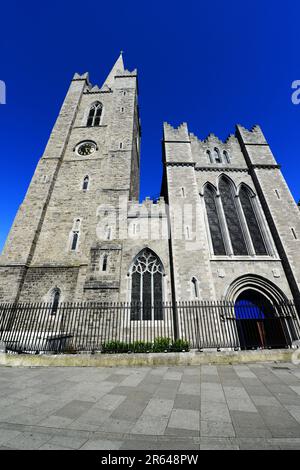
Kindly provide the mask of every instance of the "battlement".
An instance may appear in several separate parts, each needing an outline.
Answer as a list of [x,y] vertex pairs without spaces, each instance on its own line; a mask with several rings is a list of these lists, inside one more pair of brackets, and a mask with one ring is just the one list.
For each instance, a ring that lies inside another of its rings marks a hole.
[[240,136],[244,143],[245,144],[260,144],[265,145],[268,143],[267,142],[263,133],[259,125],[255,125],[249,130],[244,127],[241,125],[237,125],[236,128],[236,132],[237,136]]
[[123,70],[117,70],[115,76],[116,77],[131,76],[135,77],[137,74],[137,69],[132,70],[134,71],[130,71],[127,69]]
[[193,133],[189,134],[191,142],[192,141],[197,141],[203,144],[207,144],[209,146],[215,145],[219,146],[233,142],[237,140],[235,135],[233,134],[229,134],[227,138],[224,141],[217,136],[213,133],[210,133],[206,138],[202,140],[197,136]]
[[146,197],[144,201],[140,202],[137,200],[132,200],[128,202],[128,217],[131,218],[147,217],[148,218],[155,217],[153,218],[160,217],[167,217],[167,210],[165,201],[163,196],[156,201],[147,197]]
[[82,80],[86,80],[89,85],[90,85],[89,78],[89,74],[88,72],[84,72],[86,73],[79,75],[81,74],[75,73],[72,80],[73,81]]
[[189,142],[189,134],[188,130],[187,123],[184,122],[181,124],[176,128],[165,122],[163,126],[164,140],[167,141]]

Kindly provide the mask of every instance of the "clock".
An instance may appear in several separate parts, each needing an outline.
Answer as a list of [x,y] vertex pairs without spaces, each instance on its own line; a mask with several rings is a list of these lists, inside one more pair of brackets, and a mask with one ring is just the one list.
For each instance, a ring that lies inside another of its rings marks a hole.
[[96,144],[93,142],[84,142],[80,144],[79,144],[77,148],[77,154],[81,156],[87,156],[95,152],[96,148]]

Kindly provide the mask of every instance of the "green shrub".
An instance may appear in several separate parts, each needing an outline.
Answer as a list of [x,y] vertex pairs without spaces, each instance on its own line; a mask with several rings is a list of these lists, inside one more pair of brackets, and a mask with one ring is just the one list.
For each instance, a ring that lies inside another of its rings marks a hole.
[[148,342],[139,341],[135,342],[130,345],[132,351],[138,353],[142,353],[151,352],[152,350],[152,343]]
[[174,352],[189,351],[189,344],[187,341],[180,339],[173,341],[167,337],[156,337],[153,343],[141,341],[137,341],[130,343],[118,341],[111,341],[103,343],[102,348],[102,353],[125,353],[132,352],[136,353],[159,352],[171,351]]
[[153,352],[160,352],[169,351],[171,343],[171,339],[166,337],[158,337],[154,339],[154,341],[152,349]]
[[102,344],[102,352],[105,353],[119,353],[128,352],[129,348],[127,347],[129,346],[128,343],[126,343],[118,341],[110,341]]
[[173,341],[170,348],[172,352],[176,352],[189,351],[189,345],[188,341],[180,339],[176,339],[178,340]]

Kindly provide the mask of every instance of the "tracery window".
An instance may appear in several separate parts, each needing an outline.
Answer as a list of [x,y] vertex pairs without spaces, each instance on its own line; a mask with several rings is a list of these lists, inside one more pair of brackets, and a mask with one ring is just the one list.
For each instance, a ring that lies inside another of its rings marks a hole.
[[219,197],[217,197],[216,189],[209,183],[205,186],[204,193],[204,198],[207,217],[214,255],[235,255],[239,256],[250,255],[266,255],[270,254],[270,249],[267,244],[267,234],[263,221],[259,215],[259,210],[254,193],[246,185],[242,184],[238,195],[236,195],[234,184],[227,176],[221,176],[219,183]]
[[87,124],[88,127],[95,127],[100,125],[100,123],[102,112],[103,106],[100,102],[96,102],[91,106],[88,117]]
[[163,318],[162,304],[163,298],[163,267],[161,262],[157,255],[149,249],[146,248],[137,256],[130,270],[131,284],[131,299],[132,303],[131,314],[131,320],[162,320]]
[[235,201],[235,197],[232,185],[227,178],[220,178],[219,188],[220,194],[225,217],[230,237],[232,247],[234,255],[247,255],[248,253],[246,244]]
[[255,253],[258,255],[267,255],[267,250],[265,244],[255,212],[253,206],[251,199],[254,199],[251,196],[249,191],[243,186],[242,186],[239,193],[239,197],[241,204],[245,217],[248,228],[252,241]]
[[222,234],[219,217],[216,205],[216,193],[215,189],[211,186],[207,185],[204,191],[204,197],[207,215],[213,249],[215,255],[226,255],[225,247]]

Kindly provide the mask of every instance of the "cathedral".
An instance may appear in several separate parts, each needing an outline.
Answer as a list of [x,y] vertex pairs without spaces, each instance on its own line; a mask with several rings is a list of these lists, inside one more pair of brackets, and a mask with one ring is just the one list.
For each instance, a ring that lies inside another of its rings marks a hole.
[[137,72],[126,70],[121,54],[102,86],[92,85],[87,73],[74,75],[44,152],[39,161],[26,195],[17,213],[0,258],[0,303],[31,302],[48,302],[56,306],[61,302],[148,302],[211,301],[224,300],[232,302],[243,301],[280,303],[291,299],[300,309],[300,212],[259,125],[249,130],[239,125],[224,142],[211,133],[204,141],[190,133],[186,122],[175,128],[165,122],[163,129],[163,173],[160,198],[139,202],[140,136]]

